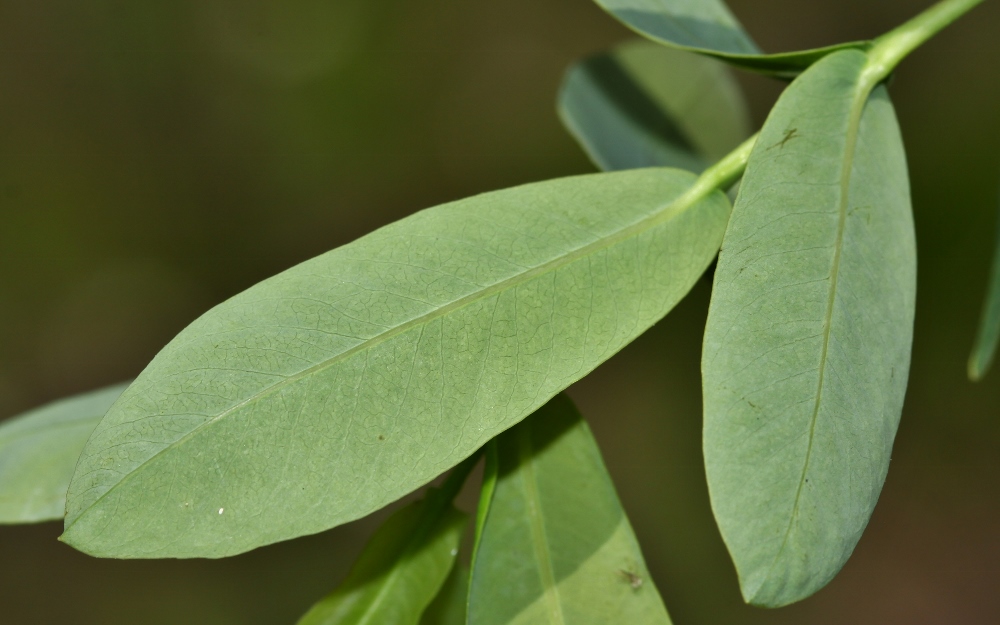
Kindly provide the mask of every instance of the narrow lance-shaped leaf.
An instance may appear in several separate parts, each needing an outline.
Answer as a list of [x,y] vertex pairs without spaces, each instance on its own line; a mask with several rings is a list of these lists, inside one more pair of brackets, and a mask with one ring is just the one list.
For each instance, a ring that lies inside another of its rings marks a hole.
[[779,76],[794,76],[821,58],[833,52],[846,49],[868,49],[870,42],[852,42],[808,50],[775,54],[763,54],[722,0],[595,0],[598,5],[634,31],[664,45],[716,57],[741,68]]
[[420,625],[466,625],[466,607],[469,583],[469,570],[464,565],[456,564],[433,601],[427,608],[420,620]]
[[865,528],[882,488],[903,403],[909,366],[915,301],[916,256],[905,155],[892,105],[883,86],[873,89],[866,54],[848,50],[827,57],[805,72],[786,90],[771,113],[752,152],[719,258],[704,342],[704,450],[713,510],[740,576],[744,597],[753,604],[776,607],[804,598],[826,584],[846,562]]
[[122,384],[56,401],[0,423],[0,523],[28,523],[61,519],[64,515],[66,494],[75,466],[87,440],[101,419],[128,384]]
[[487,472],[470,583],[468,625],[604,625],[610,623],[633,623],[647,625],[667,625],[671,622],[649,574],[636,539],[615,492],[589,428],[566,396],[560,394],[528,419],[498,437],[495,448],[496,460]]
[[998,219],[995,250],[990,274],[990,278],[976,339],[968,364],[968,376],[974,381],[980,380],[988,371],[993,361],[998,343],[1000,339],[1000,221]]
[[598,55],[573,65],[565,75],[558,102],[559,113],[563,123],[597,165],[607,171],[655,166],[677,167],[699,172],[726,155],[750,135],[749,115],[740,88],[726,67],[715,60],[640,40],[626,43],[607,53]]
[[467,517],[451,506],[451,497],[442,498],[432,489],[429,496],[396,512],[382,525],[369,542],[342,585],[315,605],[298,621],[298,625],[419,625],[422,615],[435,598],[453,568]]
[[481,195],[421,212],[266,280],[211,310],[179,334],[153,360],[103,420],[84,450],[69,492],[64,541],[90,554],[109,557],[222,557],[327,528],[364,516],[426,483],[544,404],[549,398],[596,367],[662,317],[689,290],[716,254],[730,209],[725,195],[686,171],[659,169],[597,174],[554,180]]

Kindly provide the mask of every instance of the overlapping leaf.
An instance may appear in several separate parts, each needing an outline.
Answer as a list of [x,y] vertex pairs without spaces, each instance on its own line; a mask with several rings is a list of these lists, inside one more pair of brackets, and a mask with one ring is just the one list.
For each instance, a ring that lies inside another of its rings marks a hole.
[[469,583],[469,570],[463,565],[456,563],[434,601],[429,605],[420,620],[420,625],[466,625],[466,607]]
[[975,381],[980,380],[988,371],[993,361],[1000,337],[1000,221],[998,221],[994,255],[986,297],[975,342],[968,366],[968,373],[970,378]]
[[867,523],[883,484],[902,406],[909,366],[915,298],[915,248],[905,156],[893,109],[884,87],[872,88],[866,54],[846,50],[823,59],[794,82],[777,102],[752,152],[719,258],[705,339],[703,362],[705,406],[704,448],[713,509],[738,570],[745,599],[758,605],[778,606],[806,597],[829,581],[847,560]]
[[843,49],[867,49],[868,42],[854,42],[803,51],[764,55],[739,23],[722,0],[594,0],[604,9],[634,31],[662,44],[716,57],[741,68],[779,76],[793,76],[828,54]]
[[440,508],[425,498],[398,511],[383,524],[372,538],[340,587],[319,602],[299,620],[298,625],[418,625],[424,612],[432,602],[453,568],[466,519],[464,515],[449,505]]
[[54,402],[3,422],[0,426],[0,523],[26,523],[62,519],[64,515],[66,494],[75,466],[87,440],[101,419],[128,384],[123,384],[83,394]]
[[750,135],[750,124],[747,109],[738,85],[726,67],[712,59],[664,47],[654,43],[640,40],[623,44],[612,51],[577,63],[567,71],[559,96],[558,109],[563,123],[597,165],[607,171],[655,166],[677,167],[699,172],[723,157]]
[[209,311],[168,344],[117,402],[88,442],[69,490],[65,542],[91,554],[115,557],[222,557],[295,536],[312,533],[364,516],[433,479],[597,366],[663,316],[692,286],[716,254],[730,209],[725,196],[686,171],[659,169],[597,174],[544,182],[486,194],[423,211],[267,280]]
[[468,625],[603,625],[610,623],[670,624],[669,617],[645,566],[640,549],[588,428],[566,395],[559,395],[528,419],[498,437],[485,479],[470,586]]

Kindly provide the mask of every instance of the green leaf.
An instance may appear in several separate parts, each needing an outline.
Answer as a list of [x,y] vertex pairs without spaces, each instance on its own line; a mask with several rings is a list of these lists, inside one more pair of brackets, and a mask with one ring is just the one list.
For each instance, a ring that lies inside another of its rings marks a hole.
[[362,517],[426,483],[544,404],[550,397],[582,377],[665,315],[688,291],[716,255],[730,210],[726,196],[686,171],[651,169],[571,177],[485,194],[423,211],[268,279],[209,311],[169,342],[119,400],[89,440],[69,490],[65,542],[90,554],[108,557],[224,557],[270,543],[320,531]]
[[341,586],[316,604],[298,621],[298,625],[418,625],[425,610],[432,602],[453,568],[467,516],[448,505],[443,508],[426,499],[411,504],[392,515],[373,536]]
[[791,84],[773,109],[751,154],[717,267],[704,344],[704,450],[713,510],[739,573],[745,600],[762,606],[779,606],[804,598],[826,584],[845,563],[866,526],[884,481],[906,389],[914,318],[916,256],[905,155],[892,105],[883,86],[874,89],[865,54],[848,50],[823,59]]
[[465,566],[456,564],[449,575],[434,601],[427,608],[420,621],[420,625],[466,625],[466,609],[469,581],[469,571]]
[[470,585],[468,625],[578,625],[618,623],[670,624],[667,612],[647,570],[636,539],[618,499],[592,435],[570,400],[561,394],[528,419],[500,436],[493,451],[497,458],[485,478],[487,485],[480,505],[483,521],[478,533]]
[[56,401],[0,423],[0,523],[28,523],[60,519],[64,516],[67,489],[76,464],[87,440],[106,412],[127,386],[122,384]]
[[721,0],[595,0],[599,6],[637,33],[667,46],[713,56],[741,68],[778,76],[794,76],[831,52],[848,49],[868,49],[870,42],[852,42],[808,50],[764,55]]
[[690,54],[641,40],[630,42],[574,65],[566,73],[558,100],[559,113],[564,124],[598,166],[607,171],[655,166],[671,166],[699,172],[726,155],[750,135],[749,115],[739,87],[727,68],[713,59]]
[[987,293],[974,346],[968,364],[968,374],[971,380],[978,381],[982,379],[988,371],[993,361],[998,343],[1000,339],[1000,220],[998,220],[996,246]]

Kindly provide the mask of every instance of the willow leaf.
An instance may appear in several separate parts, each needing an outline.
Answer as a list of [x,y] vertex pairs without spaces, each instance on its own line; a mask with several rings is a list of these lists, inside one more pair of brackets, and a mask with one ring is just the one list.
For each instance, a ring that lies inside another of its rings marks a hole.
[[109,557],[223,557],[360,518],[430,481],[600,364],[666,314],[702,274],[718,250],[730,208],[725,195],[681,170],[649,169],[571,177],[486,194],[425,210],[270,278],[210,310],[183,331],[160,352],[104,418],[85,448],[69,491],[64,541],[90,554]]
[[741,68],[779,76],[794,76],[821,58],[833,52],[846,49],[868,49],[869,42],[853,42],[802,51],[773,54],[763,54],[722,0],[595,0],[598,5],[635,32],[667,46],[713,56]]
[[751,155],[718,263],[703,352],[705,458],[713,510],[739,573],[744,597],[751,603],[776,607],[804,598],[826,584],[848,559],[869,519],[884,481],[906,389],[914,315],[916,256],[905,155],[892,105],[883,87],[873,87],[865,53],[847,51],[828,56],[800,76],[780,98],[765,125]]
[[699,172],[726,155],[750,135],[749,115],[740,88],[725,66],[712,59],[667,48],[651,42],[639,40],[626,43],[609,52],[595,56],[572,66],[565,75],[558,102],[559,113],[563,123],[597,165],[607,171],[655,166],[677,167]]
[[453,567],[466,520],[465,515],[449,506],[441,508],[425,499],[411,504],[397,512],[384,523],[371,539],[341,586],[316,604],[298,621],[298,625],[418,625],[424,612],[434,599]]
[[659,594],[651,580],[636,539],[618,499],[592,435],[570,400],[561,394],[528,419],[501,435],[492,451],[497,457],[485,479],[488,486],[480,503],[482,521],[478,530],[476,553],[472,564],[467,625],[603,625],[609,623],[641,623],[645,625],[668,625],[670,621]]
[[127,386],[122,384],[56,401],[0,423],[0,523],[28,523],[60,519],[64,517],[66,494],[75,466],[87,440],[109,408]]
[[990,275],[990,279],[975,342],[968,364],[968,376],[974,381],[979,381],[988,371],[993,362],[997,346],[1000,341],[1000,220],[998,220],[995,250]]

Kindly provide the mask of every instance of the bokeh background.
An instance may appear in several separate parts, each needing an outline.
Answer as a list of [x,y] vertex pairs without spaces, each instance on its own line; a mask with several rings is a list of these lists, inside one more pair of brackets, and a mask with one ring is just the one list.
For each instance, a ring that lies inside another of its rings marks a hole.
[[[0,0],[0,419],[55,398],[133,377],[167,340],[201,312],[257,281],[419,209],[482,191],[594,169],[558,124],[553,103],[561,72],[572,60],[631,37],[588,0],[282,0],[175,0],[171,2]],[[909,153],[919,245],[919,301],[910,388],[888,480],[868,531],[842,573],[827,588],[800,604],[775,612],[742,606],[734,571],[711,517],[701,459],[699,350],[710,288],[706,279],[660,324],[571,390],[595,431],[676,625],[743,624],[985,624],[1000,620],[1000,371],[973,385],[965,378],[965,360],[974,334],[995,232],[1000,168],[1000,4],[989,1],[904,61],[891,84]],[[364,521],[222,561],[105,561],[89,558],[55,541],[60,524],[0,528],[0,622],[43,624],[289,624],[342,577],[382,513]],[[765,49],[778,51],[875,36],[931,4],[926,0],[730,0],[730,5]],[[758,125],[781,89],[781,83],[741,74]]]

